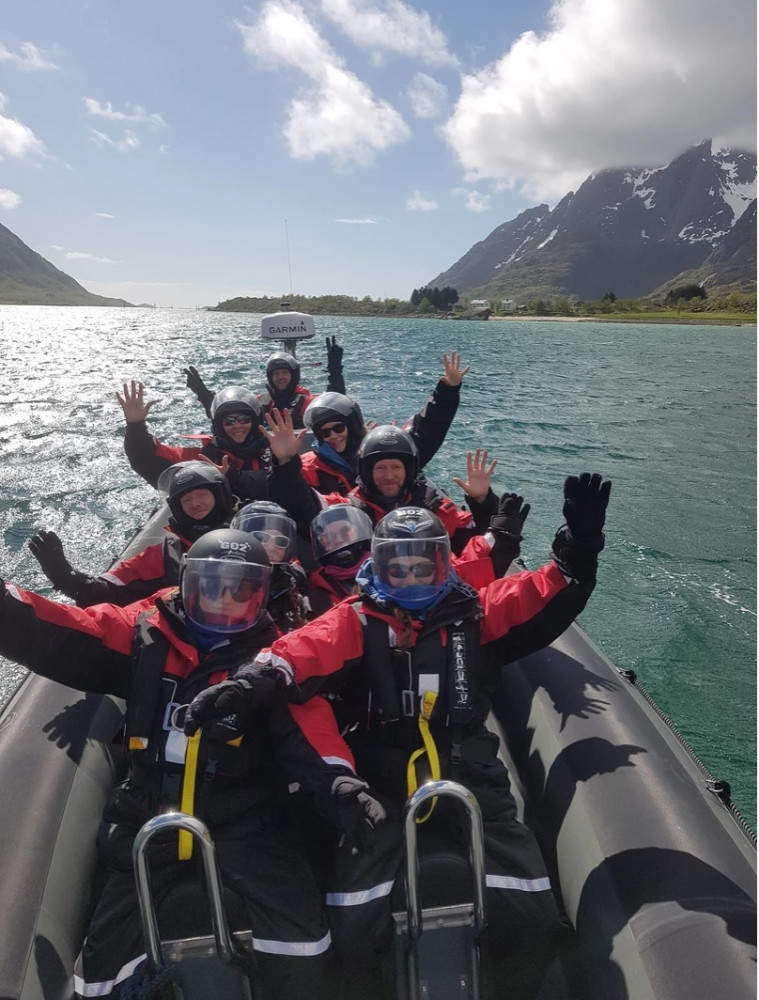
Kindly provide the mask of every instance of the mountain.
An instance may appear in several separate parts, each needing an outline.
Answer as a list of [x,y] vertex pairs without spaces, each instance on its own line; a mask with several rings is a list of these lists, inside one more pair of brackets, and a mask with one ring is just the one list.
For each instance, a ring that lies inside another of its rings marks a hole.
[[711,140],[704,140],[661,168],[608,169],[588,177],[576,193],[570,192],[551,210],[546,204],[530,209],[494,230],[450,268],[424,285],[456,288],[460,295],[486,299],[511,298],[522,304],[529,299],[564,297],[577,300],[598,300],[611,291],[619,298],[641,298],[666,285],[681,284],[685,275],[699,274],[709,290],[756,291],[756,153],[724,150],[713,151]]
[[131,305],[123,300],[104,297],[93,294],[26,245],[6,227],[0,225],[0,304],[120,306]]

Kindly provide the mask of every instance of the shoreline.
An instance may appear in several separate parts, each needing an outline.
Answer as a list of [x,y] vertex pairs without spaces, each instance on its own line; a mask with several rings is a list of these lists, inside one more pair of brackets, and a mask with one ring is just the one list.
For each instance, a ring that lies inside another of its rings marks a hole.
[[486,322],[562,322],[573,323],[590,322],[611,323],[681,325],[697,326],[701,325],[747,326],[757,326],[757,318],[744,320],[712,318],[699,319],[675,317],[656,317],[646,318],[639,316],[635,317],[599,316],[548,316],[517,315],[513,316],[491,316]]

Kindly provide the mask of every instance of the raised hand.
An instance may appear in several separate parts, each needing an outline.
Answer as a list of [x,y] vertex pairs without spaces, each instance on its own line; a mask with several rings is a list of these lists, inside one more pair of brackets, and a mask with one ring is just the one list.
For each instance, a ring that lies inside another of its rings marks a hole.
[[154,401],[145,402],[144,395],[144,383],[133,380],[129,383],[123,383],[123,396],[117,392],[116,395],[122,409],[127,423],[138,423],[144,421],[153,405]]
[[459,386],[465,376],[470,370],[471,366],[467,366],[465,369],[461,370],[461,357],[459,353],[452,351],[449,359],[446,353],[443,353],[442,358],[445,371],[440,380],[450,386]]
[[197,460],[214,467],[219,472],[224,475],[228,473],[230,466],[229,456],[226,454],[223,455],[220,463],[215,463],[206,455],[201,452],[197,456]]
[[513,493],[503,493],[499,500],[498,507],[498,513],[491,518],[490,529],[493,533],[517,542],[521,542],[523,525],[530,511],[530,504],[523,504],[523,497]]
[[482,502],[486,497],[490,489],[492,474],[497,464],[495,459],[488,467],[488,454],[487,450],[482,451],[478,448],[474,454],[470,452],[467,453],[467,479],[454,478],[453,482],[461,487],[467,495],[477,502]]
[[272,454],[283,464],[290,460],[299,454],[303,439],[303,432],[294,430],[291,412],[286,409],[281,411],[273,407],[266,415],[267,422],[271,429],[263,426],[263,432],[269,440],[269,444]]
[[73,572],[71,565],[65,556],[62,542],[55,532],[41,529],[28,541],[28,547],[39,563],[42,570],[46,576],[57,589],[62,589],[60,585],[71,579]]
[[564,490],[563,516],[576,544],[581,544],[585,540],[596,539],[601,533],[604,526],[612,483],[608,480],[603,482],[600,474],[584,472],[578,476],[570,476],[565,479]]
[[186,377],[186,386],[191,389],[207,411],[216,393],[206,386],[196,367],[192,365],[189,365],[182,370]]
[[335,335],[331,339],[328,335],[326,338],[327,359],[327,369],[330,374],[340,374],[342,371],[342,361],[344,350],[341,346],[337,344]]

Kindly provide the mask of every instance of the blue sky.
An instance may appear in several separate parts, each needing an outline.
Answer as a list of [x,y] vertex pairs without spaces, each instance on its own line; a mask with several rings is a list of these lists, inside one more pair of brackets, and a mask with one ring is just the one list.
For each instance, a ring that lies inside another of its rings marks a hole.
[[92,292],[165,306],[204,306],[235,295],[304,293],[406,298],[502,223],[541,201],[552,204],[594,172],[608,166],[659,166],[703,138],[745,149],[756,149],[756,12],[753,0],[563,0],[559,1],[437,0],[436,4],[384,0],[267,0],[247,5],[229,0],[27,0],[6,6],[0,28],[0,223]]

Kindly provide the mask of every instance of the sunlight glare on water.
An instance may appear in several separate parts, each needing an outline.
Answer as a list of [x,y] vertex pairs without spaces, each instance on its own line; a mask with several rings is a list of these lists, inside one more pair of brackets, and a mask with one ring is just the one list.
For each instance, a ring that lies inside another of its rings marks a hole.
[[[467,450],[483,446],[499,461],[493,487],[521,492],[533,507],[525,527],[523,555],[533,567],[549,558],[551,538],[561,523],[562,483],[567,474],[595,470],[614,480],[598,585],[581,621],[593,640],[619,667],[632,669],[717,777],[730,779],[739,809],[756,825],[756,357],[754,328],[531,322],[483,322],[315,317],[317,337],[298,346],[303,383],[316,393],[326,386],[324,337],[335,335],[344,348],[345,382],[371,420],[402,423],[423,405],[442,371],[441,352],[458,349],[472,370],[465,380],[460,408],[445,446],[428,467],[429,479],[459,502],[464,498],[452,479],[465,473]],[[25,543],[41,526],[59,532],[71,562],[79,569],[102,573],[154,507],[156,493],[131,471],[122,450],[123,420],[116,396],[125,381],[141,378],[155,404],[148,421],[154,434],[171,444],[209,427],[204,412],[185,385],[184,366],[194,362],[211,388],[237,383],[260,391],[266,358],[277,346],[260,338],[260,316],[176,310],[1,307],[0,322],[4,364],[0,370],[0,576],[49,595],[51,590]],[[20,667],[0,663],[0,696],[6,699],[24,674]]]

